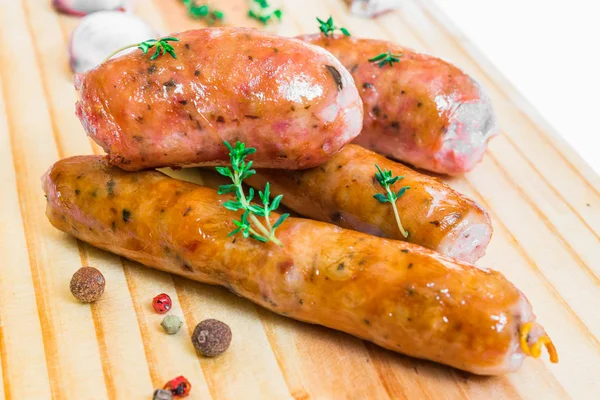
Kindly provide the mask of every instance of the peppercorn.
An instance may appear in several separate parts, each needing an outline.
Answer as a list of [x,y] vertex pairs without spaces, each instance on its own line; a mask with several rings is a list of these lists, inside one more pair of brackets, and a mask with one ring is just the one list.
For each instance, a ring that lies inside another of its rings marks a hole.
[[174,315],[166,315],[161,323],[161,325],[167,334],[172,335],[177,333],[180,329],[183,323],[179,318],[178,316]]
[[156,389],[153,395],[153,400],[173,400],[173,395],[170,390],[160,389]]
[[170,391],[173,397],[176,398],[187,397],[189,394],[191,389],[191,385],[187,379],[182,376],[173,379],[166,383],[163,389]]
[[195,348],[199,353],[207,357],[215,357],[227,350],[231,342],[232,337],[232,333],[228,325],[215,319],[208,319],[199,323],[194,330],[192,337],[192,341]]
[[163,314],[167,312],[171,309],[172,303],[170,296],[164,293],[162,293],[153,298],[152,305],[155,311],[160,314]]
[[105,279],[101,272],[95,268],[87,266],[89,267],[83,267],[74,273],[70,282],[70,290],[74,297],[85,303],[90,303],[98,300],[103,294],[105,287]]

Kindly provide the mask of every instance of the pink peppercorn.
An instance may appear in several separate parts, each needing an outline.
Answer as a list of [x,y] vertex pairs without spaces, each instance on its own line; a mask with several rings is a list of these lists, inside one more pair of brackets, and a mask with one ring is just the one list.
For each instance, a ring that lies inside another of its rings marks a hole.
[[172,305],[172,301],[169,295],[165,294],[166,293],[162,293],[153,298],[152,305],[154,309],[157,313],[162,314],[166,313],[171,309]]
[[171,391],[174,398],[188,397],[191,389],[191,385],[187,379],[182,376],[180,376],[173,379],[166,383],[163,389]]

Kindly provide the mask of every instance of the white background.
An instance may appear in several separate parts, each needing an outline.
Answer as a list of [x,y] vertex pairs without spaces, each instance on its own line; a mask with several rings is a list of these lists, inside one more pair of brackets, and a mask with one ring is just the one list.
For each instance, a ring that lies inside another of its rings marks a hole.
[[600,174],[600,0],[572,0],[568,1],[548,0],[433,0],[481,51],[541,113],[576,151]]

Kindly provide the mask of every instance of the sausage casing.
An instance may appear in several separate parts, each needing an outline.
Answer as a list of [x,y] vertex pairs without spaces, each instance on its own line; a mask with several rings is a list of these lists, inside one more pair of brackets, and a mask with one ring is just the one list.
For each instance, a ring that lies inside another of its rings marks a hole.
[[[47,216],[55,227],[84,241],[149,266],[210,284],[223,285],[235,293],[282,315],[340,330],[373,342],[391,350],[442,363],[479,374],[501,374],[518,368],[526,356],[519,346],[519,327],[534,320],[528,300],[502,274],[461,263],[411,243],[385,239],[311,220],[288,218],[276,231],[283,246],[227,235],[235,227],[231,220],[240,216],[222,206],[229,196],[219,196],[215,190],[170,178],[156,171],[130,173],[107,165],[103,158],[92,156],[79,156],[58,161],[43,178],[43,187],[47,197]],[[531,337],[542,331],[540,325],[535,325]]]
[[179,42],[172,42],[177,59],[166,54],[154,59],[138,50],[111,60],[75,79],[80,95],[76,112],[88,134],[109,154],[111,163],[128,171],[163,166],[224,165],[229,159],[223,141],[235,142],[239,140],[259,150],[253,159],[256,166],[291,169],[300,169],[319,165],[359,134],[362,126],[362,103],[352,78],[335,57],[323,49],[295,39],[285,38],[250,29],[222,27],[189,31],[175,35]]
[[[352,74],[364,104],[364,128],[355,143],[395,159],[409,163],[416,167],[444,174],[456,175],[471,170],[481,158],[486,148],[488,139],[498,133],[491,102],[477,82],[452,64],[438,58],[416,52],[387,41],[341,36],[327,37],[319,34],[302,36],[302,40],[321,46],[335,55]],[[380,67],[377,62],[368,62],[372,57],[389,52],[400,55],[399,62]]]
[[[300,171],[265,169],[258,170],[258,174],[248,178],[247,182],[256,188],[263,189],[266,182],[270,182],[271,191],[274,195],[283,194],[283,204],[301,215],[374,235],[407,241],[420,245],[466,262],[473,263],[483,255],[492,235],[492,226],[488,213],[473,200],[455,191],[438,179],[417,172],[403,165],[354,144],[349,144],[327,162],[318,167]],[[386,193],[375,178],[376,165],[385,170],[391,170],[394,176],[404,176],[390,188],[395,193],[405,186],[411,187],[396,202],[402,224],[409,234],[408,238],[404,237],[397,226],[393,209],[389,203],[381,203],[372,196],[377,193]]]

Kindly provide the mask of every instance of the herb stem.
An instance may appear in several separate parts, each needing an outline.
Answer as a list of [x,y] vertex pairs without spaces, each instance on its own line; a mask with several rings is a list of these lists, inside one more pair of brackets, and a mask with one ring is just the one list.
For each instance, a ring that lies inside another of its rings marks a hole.
[[398,176],[394,177],[392,170],[382,170],[376,163],[375,165],[377,170],[375,177],[386,193],[385,195],[380,193],[374,195],[373,197],[381,203],[390,202],[393,209],[397,225],[404,238],[408,238],[409,234],[403,227],[396,204],[396,200],[402,196],[410,187],[408,186],[403,187],[396,193],[391,190],[391,185],[404,178],[403,176]]
[[260,236],[260,235],[256,230],[251,227],[250,226],[249,231],[250,233],[256,236]]
[[397,224],[398,227],[402,235],[406,238],[407,238],[409,234],[408,233],[404,228],[401,222],[397,208],[396,203],[396,202],[391,200],[393,197],[392,193],[388,185],[387,189],[388,199],[389,197],[392,206]]
[[265,237],[269,237],[270,235],[270,233],[265,227],[258,219],[255,215],[250,215],[250,218],[251,220],[256,226],[263,235],[265,235]]
[[[278,246],[283,247],[283,245],[274,235],[274,233],[271,228],[271,224],[268,217],[265,218],[267,222],[268,230],[254,214],[250,214],[249,218],[255,226],[265,238],[267,238]],[[238,193],[239,201],[244,207],[244,209],[248,209],[251,204],[247,199],[244,192],[242,186],[242,182],[239,173],[234,172],[234,177],[233,181],[235,185],[239,188]],[[249,231],[256,236],[262,236],[254,229],[250,227]],[[264,206],[266,214],[268,216],[268,209],[267,205]]]
[[170,54],[173,58],[177,58],[173,47],[167,42],[178,42],[180,39],[173,37],[167,37],[160,39],[149,39],[149,40],[134,44],[131,44],[120,48],[112,52],[109,56],[104,59],[102,63],[106,62],[115,55],[120,52],[127,49],[136,47],[142,50],[143,54],[147,53],[149,49],[156,47],[156,51],[150,60],[154,60],[161,55],[166,53]]
[[269,216],[269,210],[267,205],[264,205],[265,214],[266,216],[265,218],[268,230],[271,231],[272,228]]
[[102,62],[103,63],[104,63],[109,60],[114,56],[119,53],[125,50],[139,46],[139,43],[134,43],[136,44],[132,44],[124,46],[114,51],[105,58]]

